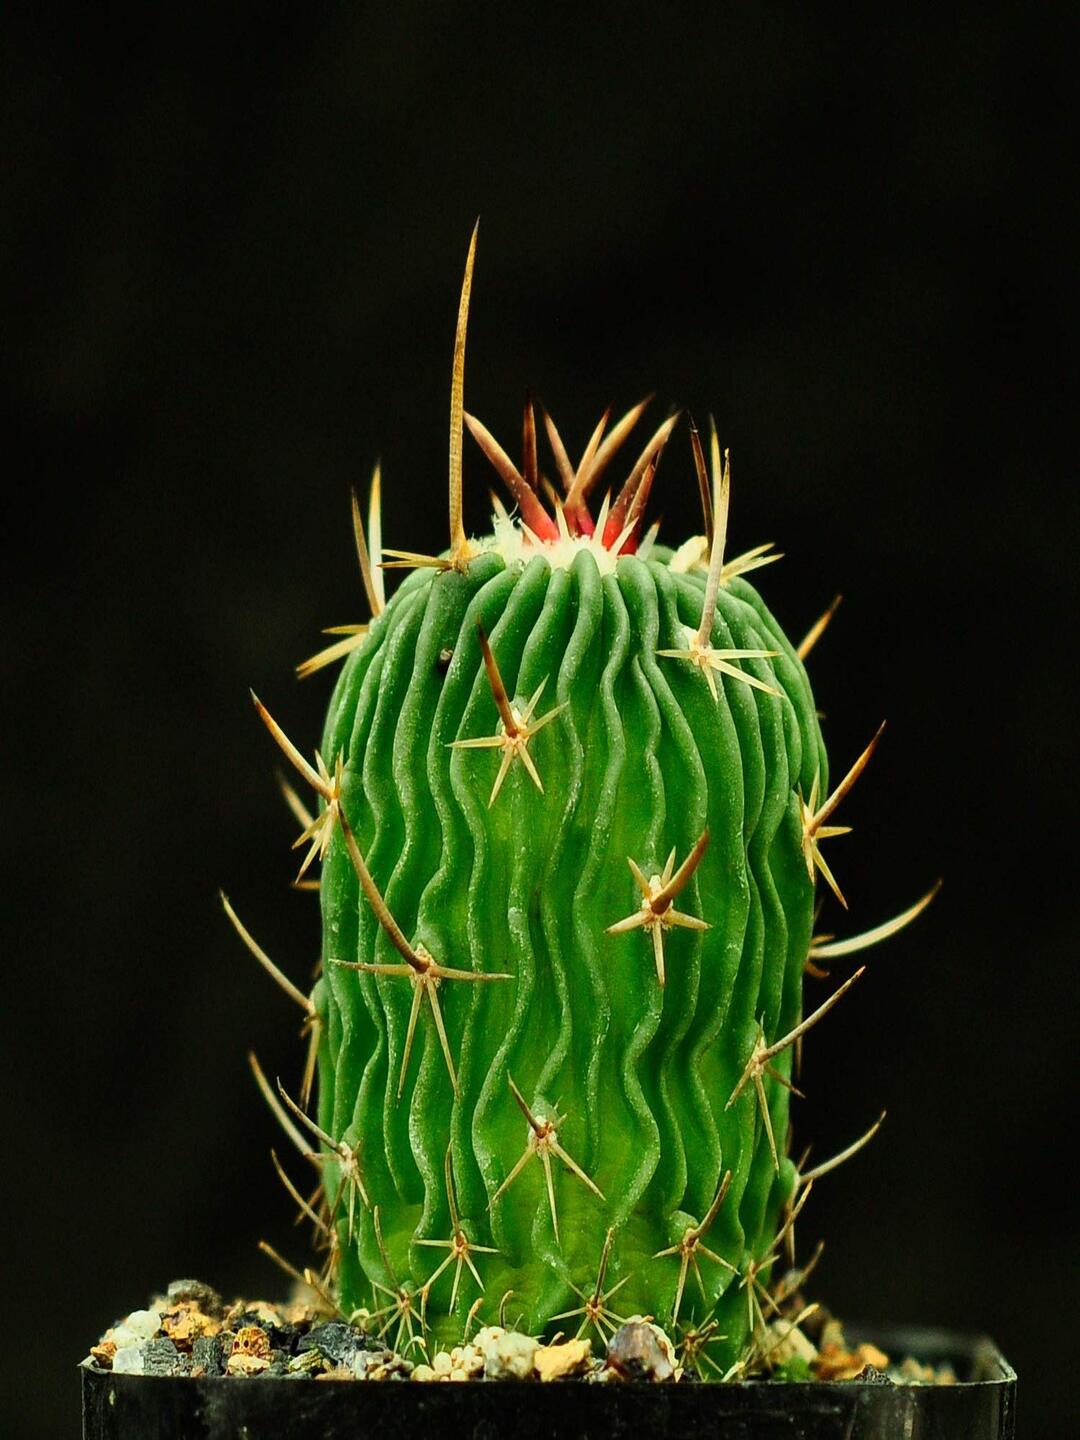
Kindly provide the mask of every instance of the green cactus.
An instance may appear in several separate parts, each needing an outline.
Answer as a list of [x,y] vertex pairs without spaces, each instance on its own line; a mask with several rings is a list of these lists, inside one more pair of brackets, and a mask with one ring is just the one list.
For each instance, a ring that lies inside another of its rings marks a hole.
[[[677,417],[664,421],[594,523],[587,504],[643,407],[593,439],[576,469],[545,416],[563,494],[552,512],[541,500],[533,409],[527,406],[521,470],[461,405],[472,246],[459,317],[451,411],[451,549],[441,558],[380,550],[377,475],[368,535],[353,508],[363,576],[374,616],[305,667],[345,656],[314,769],[259,710],[321,800],[302,837],[321,861],[322,974],[306,1007],[318,1069],[318,1124],[286,1097],[299,1125],[321,1139],[328,1283],[345,1313],[366,1306],[389,1337],[456,1344],[470,1322],[504,1318],[535,1334],[584,1328],[601,1337],[632,1313],[708,1340],[721,1370],[742,1357],[769,1315],[764,1282],[810,1182],[785,1155],[794,1042],[858,977],[858,971],[803,1022],[803,971],[861,943],[811,944],[817,874],[840,894],[819,849],[836,804],[867,762],[877,737],[828,800],[826,755],[803,658],[825,621],[795,650],[745,575],[777,558],[767,546],[724,560],[730,469],[713,436],[710,468],[691,429],[706,532],[672,552],[642,520],[653,475]],[[469,542],[460,521],[462,421],[508,485],[521,519],[496,508],[492,536]],[[380,556],[413,571],[385,602]],[[924,902],[864,939],[878,940],[912,918]]]

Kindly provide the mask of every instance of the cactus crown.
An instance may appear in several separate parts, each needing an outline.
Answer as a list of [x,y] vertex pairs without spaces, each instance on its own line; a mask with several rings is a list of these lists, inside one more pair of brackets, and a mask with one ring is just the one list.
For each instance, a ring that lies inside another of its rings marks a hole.
[[[836,605],[793,647],[745,576],[779,558],[768,544],[725,557],[731,467],[712,430],[708,463],[697,430],[689,428],[704,530],[672,551],[644,523],[651,484],[678,416],[658,426],[617,490],[598,496],[646,401],[609,428],[605,414],[575,467],[550,416],[542,415],[561,493],[539,471],[536,411],[526,404],[521,468],[463,407],[465,339],[476,235],[472,234],[454,349],[450,436],[450,546],[442,557],[382,548],[378,470],[366,530],[354,496],[352,516],[371,625],[340,627],[340,638],[299,669],[306,675],[344,657],[314,766],[296,749],[257,700],[263,720],[319,801],[316,814],[287,789],[306,849],[300,880],[321,890],[322,970],[310,998],[288,981],[227,908],[245,943],[304,1011],[309,1051],[298,1102],[255,1073],[292,1142],[321,1172],[319,1200],[311,1203],[277,1166],[327,1252],[322,1272],[304,1272],[345,1314],[366,1308],[375,1330],[405,1347],[457,1342],[473,1323],[504,1319],[530,1331],[608,1334],[626,1315],[646,1314],[672,1329],[696,1364],[707,1344],[721,1374],[761,1353],[785,1295],[769,1278],[814,1182],[873,1135],[812,1171],[787,1156],[794,1066],[803,1036],[862,975],[858,969],[804,1018],[802,976],[901,929],[931,898],[862,936],[836,942],[812,936],[817,877],[844,903],[821,844],[844,832],[833,813],[873,753],[880,731],[833,791],[804,661]],[[461,516],[462,435],[466,426],[510,492],[517,516],[496,501],[491,535],[469,540]],[[388,601],[383,571],[412,570]],[[306,1108],[318,1069],[317,1118]]]

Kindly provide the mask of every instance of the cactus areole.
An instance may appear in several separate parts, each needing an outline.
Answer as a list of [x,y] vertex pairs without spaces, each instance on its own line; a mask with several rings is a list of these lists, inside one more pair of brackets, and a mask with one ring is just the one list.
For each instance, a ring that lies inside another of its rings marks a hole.
[[[618,484],[613,463],[644,407],[595,432],[576,466],[546,414],[552,479],[539,471],[535,412],[527,406],[521,468],[462,407],[465,338],[475,233],[458,317],[451,404],[449,550],[439,558],[382,549],[376,477],[367,531],[353,505],[361,567],[373,616],[307,665],[309,671],[344,656],[314,768],[258,708],[319,799],[301,837],[321,863],[322,969],[307,1007],[318,1108],[270,1096],[299,1144],[313,1149],[324,1189],[314,1217],[326,1261],[320,1280],[346,1315],[365,1308],[388,1338],[440,1348],[496,1320],[537,1335],[589,1333],[598,1341],[628,1316],[652,1316],[677,1342],[706,1328],[718,1373],[752,1352],[775,1308],[767,1283],[811,1182],[786,1155],[795,1043],[832,1000],[803,1019],[803,973],[830,948],[811,941],[817,878],[839,890],[818,845],[842,829],[827,822],[874,743],[830,796],[825,749],[802,656],[745,575],[777,558],[767,546],[726,557],[730,462],[687,423],[703,509],[703,534],[666,549],[647,525],[646,504],[657,464],[679,417],[665,420]],[[516,515],[496,503],[491,535],[471,540],[461,524],[461,458],[466,425],[509,489]],[[382,577],[396,567],[410,572],[387,600]]]

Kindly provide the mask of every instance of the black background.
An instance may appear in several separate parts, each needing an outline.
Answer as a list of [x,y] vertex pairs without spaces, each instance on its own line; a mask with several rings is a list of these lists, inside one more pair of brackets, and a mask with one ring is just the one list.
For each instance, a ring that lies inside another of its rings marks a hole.
[[[878,922],[944,875],[943,895],[914,931],[873,954],[867,978],[809,1044],[797,1133],[822,1157],[890,1110],[873,1149],[817,1189],[802,1238],[827,1238],[817,1292],[842,1314],[989,1330],[1020,1369],[1026,1434],[1071,1430],[1065,1357],[1074,1345],[1076,1230],[1066,1106],[1075,1086],[1075,755],[1068,694],[1076,663],[1074,441],[1064,398],[1071,295],[1068,6],[1050,13],[882,7],[832,22],[793,4],[716,9],[401,5],[144,9],[137,23],[106,7],[6,28],[3,238],[4,439],[8,476],[3,640],[5,1092],[3,1410],[12,1436],[74,1434],[77,1360],[104,1325],[177,1274],[198,1273],[230,1292],[280,1288],[254,1247],[260,1235],[300,1253],[266,1155],[274,1136],[243,1063],[253,1043],[270,1071],[296,1075],[295,1014],[238,947],[215,903],[219,884],[283,968],[303,980],[318,948],[315,904],[290,892],[292,823],[273,788],[275,757],[248,704],[250,683],[306,745],[316,743],[327,677],[297,686],[289,666],[317,646],[319,626],[365,616],[348,527],[348,490],[383,456],[387,542],[425,550],[445,544],[446,425],[452,326],[469,227],[482,214],[466,399],[513,451],[526,386],[542,394],[577,450],[602,407],[646,394],[716,416],[734,463],[733,547],[774,539],[787,557],[760,577],[771,606],[796,638],[839,589],[846,601],[811,665],[837,772],[887,715],[888,737],[846,809],[858,832],[832,852],[858,928]],[[668,537],[688,534],[696,502],[685,432],[678,433],[656,487]],[[482,527],[488,474],[471,447],[465,465],[470,527]]]

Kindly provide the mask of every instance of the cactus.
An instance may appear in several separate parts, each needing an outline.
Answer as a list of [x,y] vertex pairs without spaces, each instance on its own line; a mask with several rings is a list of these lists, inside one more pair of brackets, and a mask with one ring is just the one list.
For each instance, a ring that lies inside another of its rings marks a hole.
[[[881,731],[830,794],[825,749],[803,661],[832,612],[795,648],[745,576],[779,558],[768,545],[726,558],[731,465],[712,432],[709,461],[691,425],[691,449],[703,504],[703,534],[668,550],[642,519],[653,478],[678,416],[657,428],[619,489],[591,511],[643,405],[606,432],[602,421],[575,468],[550,417],[544,416],[562,496],[539,476],[535,409],[526,405],[521,469],[461,403],[474,233],[459,312],[451,398],[449,551],[439,558],[381,549],[378,472],[366,532],[354,499],[354,525],[372,623],[348,628],[302,674],[344,657],[314,767],[258,705],[273,734],[320,800],[314,815],[290,792],[308,850],[302,875],[321,862],[322,971],[310,999],[285,979],[229,911],[247,944],[305,1010],[310,1055],[299,1102],[261,1083],[295,1143],[322,1171],[322,1206],[314,1208],[285,1180],[321,1234],[328,1258],[320,1282],[346,1314],[364,1306],[379,1332],[403,1345],[456,1343],[472,1323],[504,1318],[535,1334],[577,1330],[602,1338],[630,1314],[652,1315],[725,1372],[759,1343],[774,1304],[766,1282],[813,1184],[834,1162],[801,1173],[786,1153],[794,1055],[802,1036],[859,978],[859,969],[803,1019],[803,973],[895,932],[928,901],[861,937],[835,943],[812,936],[817,877],[843,900],[821,845],[842,831],[832,814],[871,756]],[[460,510],[464,426],[510,490],[519,518],[496,504],[491,536],[467,539]],[[388,601],[383,570],[412,570]],[[317,1060],[317,1119],[305,1109]]]

